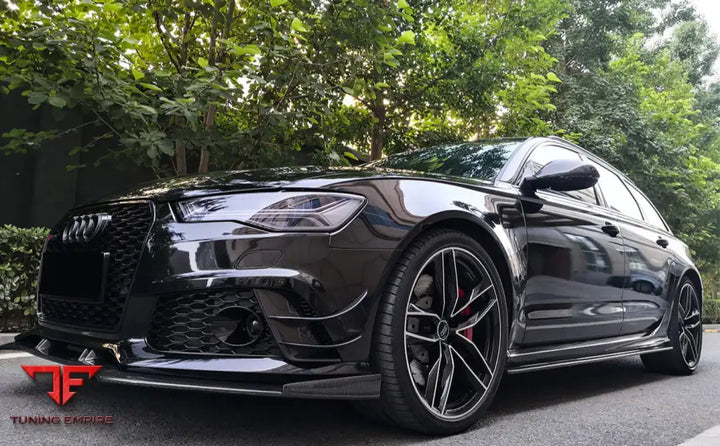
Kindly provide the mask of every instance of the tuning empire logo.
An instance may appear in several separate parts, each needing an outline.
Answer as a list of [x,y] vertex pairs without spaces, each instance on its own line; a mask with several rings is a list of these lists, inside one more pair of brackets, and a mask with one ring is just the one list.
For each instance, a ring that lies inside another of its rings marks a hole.
[[71,387],[80,387],[84,385],[83,378],[72,378],[70,374],[74,373],[78,374],[83,373],[87,374],[89,379],[93,377],[103,366],[87,366],[83,365],[61,366],[50,366],[22,365],[23,370],[33,379],[39,374],[46,373],[52,374],[53,390],[47,393],[58,405],[63,406],[77,393],[71,390]]
[[[47,393],[57,405],[63,406],[77,393],[72,388],[82,387],[85,381],[83,377],[77,377],[81,374],[87,375],[87,379],[91,379],[103,366],[69,365],[65,366],[55,365],[22,365],[23,370],[34,380],[38,374],[52,374],[52,390]],[[113,424],[113,416],[101,416],[9,416],[13,424],[85,424],[89,423],[98,424]]]

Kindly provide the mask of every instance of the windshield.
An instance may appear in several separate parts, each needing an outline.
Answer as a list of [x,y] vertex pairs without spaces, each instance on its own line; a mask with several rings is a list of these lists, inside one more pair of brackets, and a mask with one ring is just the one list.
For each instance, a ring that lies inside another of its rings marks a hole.
[[410,170],[486,180],[492,180],[499,172],[514,151],[524,140],[487,140],[431,147],[397,154],[369,164],[368,166],[397,169]]

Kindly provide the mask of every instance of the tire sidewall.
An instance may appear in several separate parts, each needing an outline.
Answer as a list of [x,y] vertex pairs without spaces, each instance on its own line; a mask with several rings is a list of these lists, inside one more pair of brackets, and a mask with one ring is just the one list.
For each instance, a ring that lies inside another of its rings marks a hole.
[[673,353],[676,357],[676,361],[680,369],[685,369],[681,372],[689,374],[697,370],[701,358],[703,341],[702,322],[700,327],[698,345],[698,355],[697,359],[692,367],[688,366],[682,354],[680,343],[678,325],[679,327],[679,316],[678,311],[680,303],[681,292],[684,286],[688,283],[692,287],[698,300],[698,305],[700,312],[700,317],[702,321],[702,301],[695,286],[692,281],[686,278],[682,281],[677,289],[676,295],[673,301],[672,311],[669,326],[669,330],[668,334],[673,346]]
[[[479,415],[487,409],[492,402],[502,377],[505,365],[509,330],[507,304],[501,280],[493,261],[486,251],[476,240],[461,233],[452,231],[441,231],[443,232],[430,233],[412,246],[420,246],[418,251],[408,250],[412,253],[404,271],[396,269],[392,275],[404,274],[396,292],[387,292],[383,302],[393,301],[392,323],[389,333],[381,333],[381,335],[389,335],[391,339],[392,355],[397,380],[406,398],[407,404],[415,417],[428,427],[428,431],[440,433],[450,433],[464,430],[477,422]],[[404,333],[406,312],[415,278],[429,257],[441,249],[450,247],[464,248],[477,257],[484,265],[496,286],[497,297],[500,310],[500,336],[498,360],[494,375],[482,402],[471,412],[463,418],[456,420],[443,420],[430,413],[418,396],[415,391],[411,376],[407,370]]]

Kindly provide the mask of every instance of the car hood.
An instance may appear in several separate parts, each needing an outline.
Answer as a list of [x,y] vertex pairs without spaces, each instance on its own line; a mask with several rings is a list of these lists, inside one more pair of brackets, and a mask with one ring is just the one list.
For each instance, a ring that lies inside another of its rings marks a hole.
[[367,167],[325,168],[314,166],[234,171],[223,171],[200,175],[192,175],[159,180],[140,185],[129,191],[104,198],[102,201],[141,199],[151,199],[157,201],[168,201],[227,192],[239,192],[260,190],[329,188],[334,185],[346,182],[380,177],[417,178],[476,184],[490,184],[485,181],[461,178],[418,172]]

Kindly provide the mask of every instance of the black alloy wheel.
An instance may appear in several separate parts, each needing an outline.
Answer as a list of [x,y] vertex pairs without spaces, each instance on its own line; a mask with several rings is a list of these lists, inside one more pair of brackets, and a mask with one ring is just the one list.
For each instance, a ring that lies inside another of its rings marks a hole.
[[389,418],[402,425],[422,432],[444,434],[462,431],[474,424],[492,401],[504,369],[507,345],[507,307],[501,281],[491,258],[478,242],[464,234],[453,231],[436,231],[423,236],[408,249],[399,262],[382,302],[375,333],[375,365],[383,376],[382,409]]
[[673,346],[673,350],[642,356],[643,363],[648,370],[658,372],[685,375],[693,373],[697,368],[700,358],[702,346],[702,320],[700,299],[693,283],[686,278],[681,284],[674,303],[675,308],[671,316],[669,335]]

